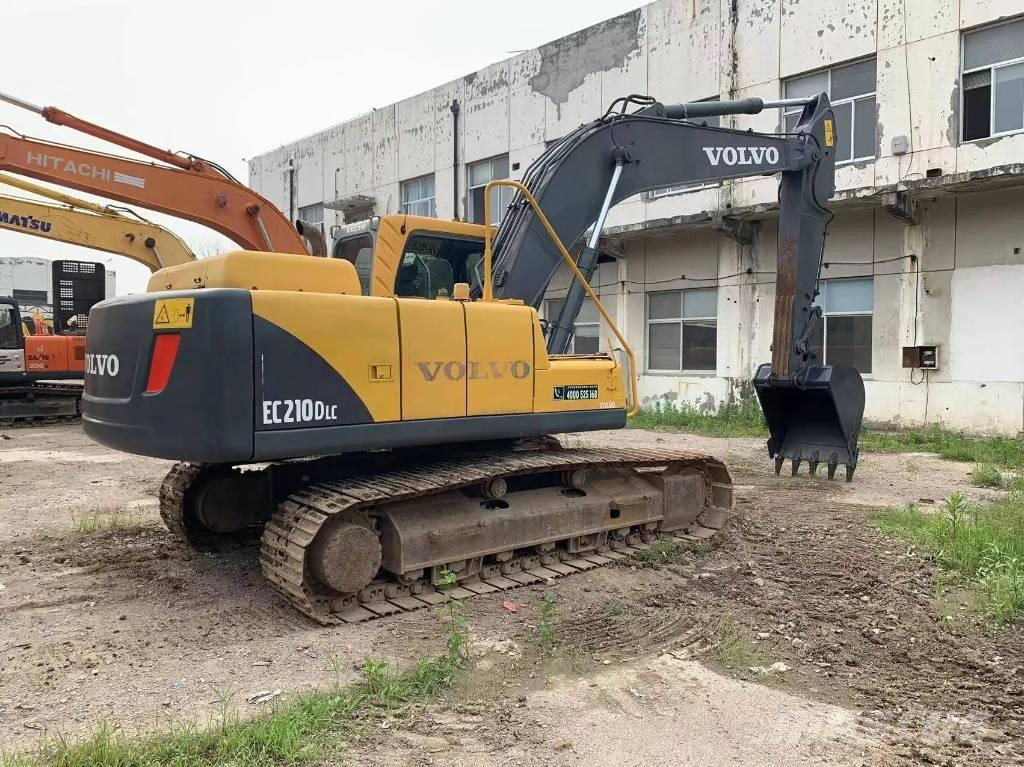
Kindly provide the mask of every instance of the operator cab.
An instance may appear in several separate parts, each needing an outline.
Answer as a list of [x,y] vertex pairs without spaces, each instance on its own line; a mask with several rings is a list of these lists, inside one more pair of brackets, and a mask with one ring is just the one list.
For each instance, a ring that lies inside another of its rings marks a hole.
[[[389,216],[384,218],[374,217],[369,220],[335,228],[335,242],[331,257],[348,261],[355,266],[364,295],[388,295],[434,299],[439,296],[452,295],[455,283],[467,282],[474,293],[481,292],[483,281],[483,226],[412,216]],[[381,238],[382,220],[386,231],[394,229],[399,236],[384,244]],[[394,273],[394,281],[374,282],[374,275],[378,270],[381,275]],[[453,230],[439,232],[440,227]],[[390,289],[384,292],[384,284]]]

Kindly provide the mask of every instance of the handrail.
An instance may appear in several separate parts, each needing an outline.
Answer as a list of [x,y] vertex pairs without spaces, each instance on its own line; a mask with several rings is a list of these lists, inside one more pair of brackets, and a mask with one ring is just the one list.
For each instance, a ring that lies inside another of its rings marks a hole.
[[[520,192],[531,206],[564,259],[591,299],[621,345],[628,359],[629,403],[628,417],[635,416],[639,411],[639,397],[636,377],[633,372],[637,369],[633,349],[610,316],[556,233],[531,192],[519,181],[509,179],[491,180],[484,188],[484,222],[491,222],[490,209],[491,189],[500,186],[510,187]],[[493,301],[492,258],[492,250],[491,243],[493,227],[486,225],[484,233],[484,271],[483,300]]]

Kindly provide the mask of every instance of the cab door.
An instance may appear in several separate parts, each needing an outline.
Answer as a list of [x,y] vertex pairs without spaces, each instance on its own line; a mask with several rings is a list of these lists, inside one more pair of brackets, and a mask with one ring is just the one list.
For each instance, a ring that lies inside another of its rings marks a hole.
[[7,373],[23,373],[25,369],[24,337],[20,319],[20,313],[16,305],[5,303],[0,303],[0,374]]

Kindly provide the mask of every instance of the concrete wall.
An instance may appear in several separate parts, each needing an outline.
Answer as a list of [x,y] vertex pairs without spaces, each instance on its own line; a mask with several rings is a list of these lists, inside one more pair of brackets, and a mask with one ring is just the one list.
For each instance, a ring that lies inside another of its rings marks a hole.
[[[518,177],[552,140],[601,114],[613,97],[645,92],[667,102],[710,98],[780,97],[786,78],[874,55],[877,63],[876,158],[838,167],[836,213],[828,243],[826,278],[869,276],[875,284],[872,374],[868,382],[868,418],[902,424],[938,421],[969,429],[1015,433],[1024,429],[1024,377],[1013,331],[1021,318],[1011,299],[1022,290],[1022,226],[1024,133],[960,144],[960,49],[963,30],[1024,14],[1024,0],[839,0],[829,3],[804,0],[660,0],[252,159],[249,183],[285,210],[314,203],[369,198],[376,214],[398,211],[400,181],[434,173],[438,216],[465,215],[466,164],[508,153],[511,177]],[[637,196],[618,205],[609,217],[606,248],[622,255],[617,263],[603,266],[596,281],[637,350],[645,349],[645,290],[718,286],[718,370],[702,376],[641,375],[644,400],[666,399],[710,407],[747,392],[750,373],[769,356],[774,292],[776,179],[759,177],[667,197]],[[927,373],[902,369],[899,349],[914,342],[940,345],[940,369]],[[907,191],[917,209],[914,225],[899,222],[882,207],[884,192]],[[753,245],[740,245],[717,229],[723,216],[738,216],[757,222]],[[770,132],[780,129],[779,113],[723,117],[724,126]],[[458,157],[453,158],[452,100],[459,101]],[[566,274],[552,282],[551,296],[564,295]],[[327,210],[325,225],[344,223],[343,212]],[[909,142],[909,153],[893,153],[898,137]]]

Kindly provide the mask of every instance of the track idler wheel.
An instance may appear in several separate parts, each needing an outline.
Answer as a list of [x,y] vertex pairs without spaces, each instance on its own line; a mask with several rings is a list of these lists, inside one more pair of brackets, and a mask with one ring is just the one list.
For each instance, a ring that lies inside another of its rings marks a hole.
[[319,531],[308,552],[307,562],[311,572],[316,579],[337,592],[344,594],[357,592],[372,581],[380,568],[382,557],[382,549],[376,534],[372,529],[338,518]]

